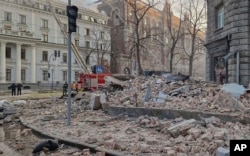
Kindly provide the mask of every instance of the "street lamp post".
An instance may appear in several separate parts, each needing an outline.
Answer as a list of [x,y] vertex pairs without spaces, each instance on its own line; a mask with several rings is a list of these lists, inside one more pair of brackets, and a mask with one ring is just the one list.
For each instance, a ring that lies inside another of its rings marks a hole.
[[[60,50],[54,50],[54,53],[50,55],[48,63],[48,78],[50,78],[50,72],[49,74],[50,66],[50,62],[52,57],[54,56],[53,60],[56,60],[57,57],[60,57]],[[53,91],[53,81],[54,73],[54,69],[52,69],[51,73],[52,73],[51,77],[52,75],[52,84],[51,88]]]

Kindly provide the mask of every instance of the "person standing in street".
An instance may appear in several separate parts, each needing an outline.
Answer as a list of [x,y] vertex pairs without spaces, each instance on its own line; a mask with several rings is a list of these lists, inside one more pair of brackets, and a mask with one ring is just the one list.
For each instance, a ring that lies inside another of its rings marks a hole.
[[17,87],[15,83],[13,83],[10,87],[12,92],[12,96],[15,96],[16,94],[16,87]]
[[21,95],[21,91],[23,86],[21,83],[18,83],[17,86],[17,95]]
[[63,86],[63,96],[66,95],[68,86],[67,82],[65,82]]

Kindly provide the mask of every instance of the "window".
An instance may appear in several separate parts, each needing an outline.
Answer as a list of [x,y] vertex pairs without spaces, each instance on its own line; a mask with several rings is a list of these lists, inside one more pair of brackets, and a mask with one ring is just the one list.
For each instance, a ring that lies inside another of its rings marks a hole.
[[90,48],[90,43],[91,42],[87,41],[86,40],[85,45],[86,48]]
[[21,49],[21,59],[25,60],[26,58],[26,53],[25,49]]
[[219,8],[218,6],[217,13],[217,18],[216,22],[217,26],[217,29],[219,29],[223,27],[224,27],[224,6],[220,6]]
[[4,20],[10,22],[12,21],[12,17],[11,19],[12,16],[11,13],[7,12],[4,12]]
[[75,45],[78,46],[79,46],[79,40],[75,40]]
[[47,42],[48,42],[48,34],[42,34],[42,41]]
[[6,69],[6,81],[11,81],[11,69]]
[[42,72],[43,77],[43,81],[48,81],[48,71],[44,70]]
[[90,36],[90,29],[86,28],[86,36]]
[[26,16],[22,15],[19,16],[20,20],[19,18],[21,24],[26,24]]
[[64,40],[64,45],[68,46],[66,45],[68,45],[68,41],[65,37]]
[[21,72],[21,81],[25,81],[26,77],[26,73],[25,69],[22,69]]
[[68,31],[67,28],[67,24],[63,24],[63,27],[66,32]]
[[65,52],[63,55],[63,63],[67,63],[67,54]]
[[100,35],[103,40],[104,38],[104,32],[100,32],[102,33]]
[[75,72],[75,81],[78,82],[79,74],[78,72]]
[[9,58],[10,60],[11,56],[11,48],[10,47],[6,47],[6,58]]
[[48,51],[43,51],[42,55],[44,56],[42,56],[43,60],[41,61],[46,61],[47,63],[48,59]]
[[63,71],[63,81],[67,81],[67,71]]
[[48,20],[42,19],[42,27],[44,28],[48,28]]

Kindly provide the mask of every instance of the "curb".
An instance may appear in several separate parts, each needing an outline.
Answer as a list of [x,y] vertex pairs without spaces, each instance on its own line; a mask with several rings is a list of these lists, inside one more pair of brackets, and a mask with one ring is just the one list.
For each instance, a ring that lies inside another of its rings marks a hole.
[[213,116],[219,118],[221,121],[226,122],[231,122],[236,123],[234,122],[239,122],[243,124],[250,124],[250,117],[244,117],[236,116],[226,113],[218,113],[208,112],[198,111],[182,110],[174,109],[154,108],[134,107],[125,107],[113,106],[109,106],[108,109],[108,115],[113,116],[117,116],[121,114],[125,114],[131,117],[139,117],[145,115],[157,117],[160,119],[164,119],[165,118],[170,119],[174,119],[179,117],[183,117],[185,119],[193,119],[200,120],[200,116],[205,117],[203,118],[208,118]]
[[33,126],[25,122],[26,121],[22,118],[24,117],[20,117],[19,119],[22,125],[25,127],[32,129],[33,133],[36,135],[40,136],[44,138],[51,139],[58,139],[58,143],[60,144],[64,144],[69,146],[74,147],[81,149],[89,148],[91,152],[105,152],[105,156],[125,156],[126,154],[119,152],[114,150],[106,149],[97,145],[85,143],[81,143],[73,141],[68,139],[64,139],[52,136],[52,135],[45,132],[43,132],[39,130]]

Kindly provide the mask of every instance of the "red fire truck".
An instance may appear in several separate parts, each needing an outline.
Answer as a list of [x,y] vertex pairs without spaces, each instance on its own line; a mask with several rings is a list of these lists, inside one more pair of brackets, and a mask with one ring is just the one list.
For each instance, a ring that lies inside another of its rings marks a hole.
[[113,74],[109,73],[105,73],[107,74],[80,74],[80,78],[79,82],[80,84],[82,89],[85,90],[93,90],[91,91],[97,90],[97,89],[102,87],[105,83],[104,77],[106,76],[110,76]]

